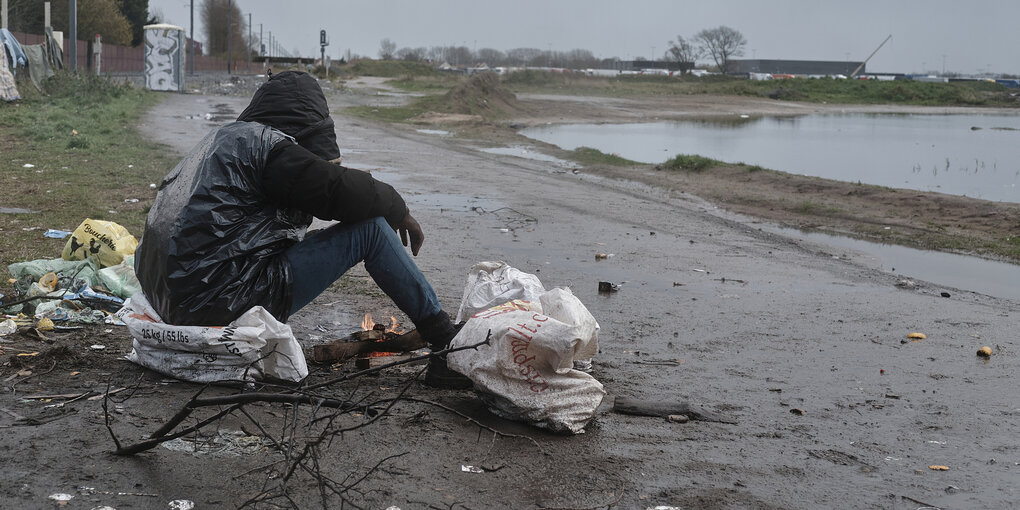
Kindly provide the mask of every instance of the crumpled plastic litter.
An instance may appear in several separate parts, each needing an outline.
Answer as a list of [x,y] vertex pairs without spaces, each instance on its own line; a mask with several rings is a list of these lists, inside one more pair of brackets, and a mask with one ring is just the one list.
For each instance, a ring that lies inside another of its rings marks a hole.
[[43,235],[48,238],[63,239],[71,235],[71,231],[67,231],[52,229],[48,229]]

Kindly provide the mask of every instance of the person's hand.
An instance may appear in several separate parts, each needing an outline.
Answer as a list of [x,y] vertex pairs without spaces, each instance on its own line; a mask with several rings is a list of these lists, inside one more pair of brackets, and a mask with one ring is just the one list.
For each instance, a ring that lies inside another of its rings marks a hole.
[[410,247],[413,255],[417,256],[418,252],[424,241],[424,235],[418,222],[411,216],[409,211],[400,223],[395,227],[400,236],[403,245],[408,247],[410,242]]

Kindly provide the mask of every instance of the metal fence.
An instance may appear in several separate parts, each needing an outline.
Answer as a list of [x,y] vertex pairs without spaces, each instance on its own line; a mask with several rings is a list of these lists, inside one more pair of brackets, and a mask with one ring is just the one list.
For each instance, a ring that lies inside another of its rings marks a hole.
[[[144,46],[128,47],[103,43],[101,47],[100,73],[142,73],[144,69]],[[83,70],[94,70],[92,41],[77,40],[77,68]],[[227,71],[227,61],[221,58],[206,56],[194,56],[194,71]],[[21,45],[43,44],[46,40],[43,35],[30,34],[18,32],[11,32]],[[248,67],[247,61],[233,61],[231,67],[234,72],[247,71]],[[65,66],[69,65],[69,56],[70,40],[65,37],[63,41],[63,50]],[[187,62],[185,67],[188,72],[192,69],[191,63]],[[257,69],[253,61],[252,70]],[[191,54],[186,56],[191,59]]]

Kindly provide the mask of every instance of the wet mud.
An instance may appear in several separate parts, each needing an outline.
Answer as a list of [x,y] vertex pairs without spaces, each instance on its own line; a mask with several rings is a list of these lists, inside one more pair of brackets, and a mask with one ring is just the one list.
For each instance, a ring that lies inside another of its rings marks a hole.
[[[320,470],[334,479],[361,480],[346,494],[353,507],[372,508],[763,508],[1008,508],[1018,499],[1016,484],[1020,467],[1020,407],[1014,402],[1017,302],[919,281],[909,289],[895,285],[910,268],[887,274],[849,253],[835,258],[825,246],[779,235],[689,194],[575,172],[550,163],[480,152],[469,142],[337,116],[337,131],[346,164],[391,178],[424,228],[426,240],[417,260],[449,311],[457,308],[468,268],[480,260],[501,260],[540,277],[547,287],[569,286],[600,322],[600,349],[592,371],[608,392],[594,422],[579,436],[558,436],[491,416],[470,391],[437,391],[413,381],[421,366],[393,370],[348,389],[382,398],[401,392],[421,400],[399,403],[384,418],[341,436],[319,450]],[[124,441],[137,441],[157,427],[201,388],[163,378],[120,359],[131,347],[124,329],[106,325],[65,342],[84,356],[19,363],[16,350],[39,351],[50,344],[24,336],[4,340],[0,403],[4,460],[0,504],[3,508],[53,508],[55,492],[75,495],[65,507],[166,508],[171,501],[187,498],[201,508],[236,508],[278,481],[280,454],[254,439],[265,435],[242,417],[232,417],[203,432],[225,452],[160,447],[132,457],[116,457],[107,424]],[[354,332],[364,314],[401,316],[358,267],[334,287],[290,321],[305,348]],[[203,116],[222,104],[240,112],[246,98],[173,95],[154,110],[141,129],[181,154],[214,124]],[[736,422],[670,422],[665,418],[614,413],[614,398],[687,402]],[[31,395],[102,392],[124,387],[108,404],[84,398],[53,409]],[[305,476],[291,486],[294,501],[274,501],[283,506],[322,507],[315,484]],[[295,410],[277,403],[252,406],[251,413],[271,431]],[[312,380],[319,381],[351,367],[312,366]],[[331,96],[333,109],[365,97]],[[598,293],[600,280],[618,284],[617,292]],[[993,350],[989,359],[974,354],[986,344]],[[104,352],[86,350],[99,341],[109,346]],[[50,412],[53,420],[23,421]],[[924,340],[907,339],[910,332],[925,332]],[[232,394],[230,388],[210,388],[212,394]],[[532,439],[494,435],[491,429]]]

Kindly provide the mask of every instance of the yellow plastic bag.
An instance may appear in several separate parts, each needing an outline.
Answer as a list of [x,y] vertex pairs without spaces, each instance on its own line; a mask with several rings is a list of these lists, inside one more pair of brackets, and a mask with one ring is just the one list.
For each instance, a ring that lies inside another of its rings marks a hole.
[[133,255],[138,243],[137,239],[133,236],[122,226],[113,222],[89,219],[85,219],[69,238],[62,254],[63,260],[83,260],[93,256],[101,267],[106,267],[120,264],[126,255]]

